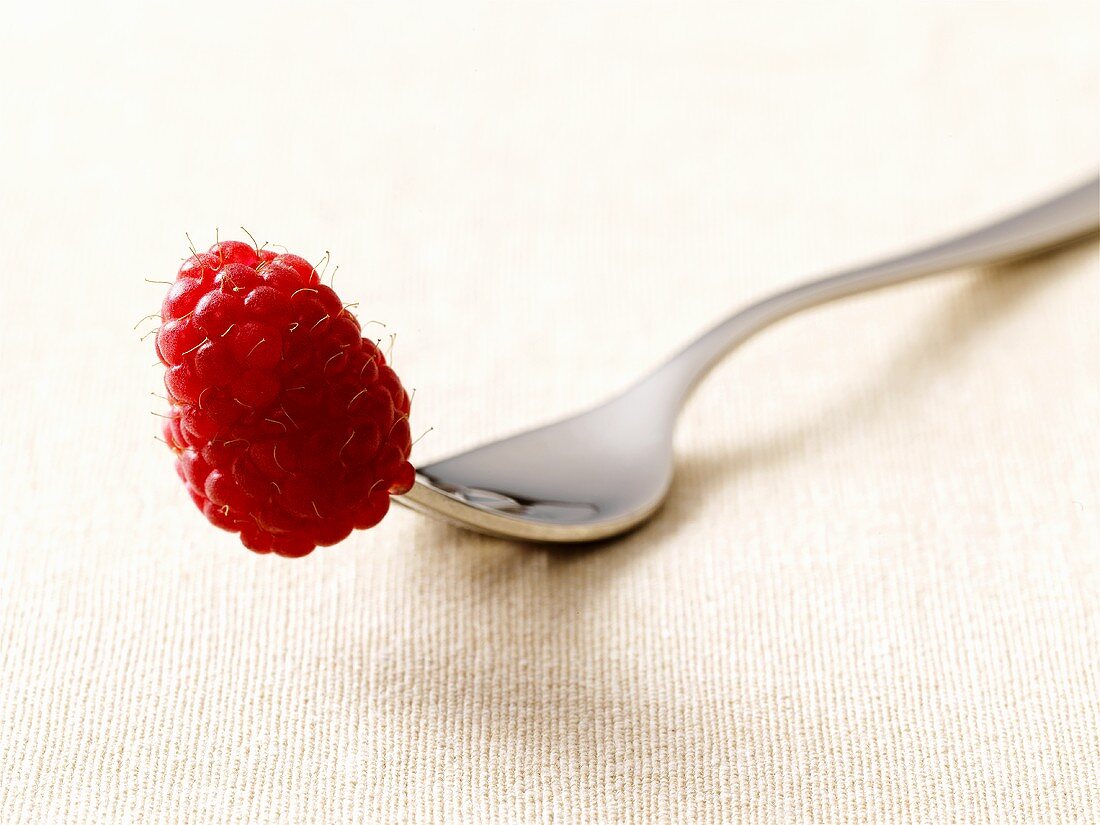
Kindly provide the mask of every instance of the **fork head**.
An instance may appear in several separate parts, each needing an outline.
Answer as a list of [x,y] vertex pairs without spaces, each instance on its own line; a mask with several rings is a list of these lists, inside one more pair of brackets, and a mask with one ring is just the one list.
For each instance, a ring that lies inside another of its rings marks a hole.
[[666,415],[647,415],[638,398],[628,394],[592,410],[552,424],[533,429],[419,468],[415,487],[396,501],[415,509],[485,533],[532,541],[583,542],[607,538],[630,530],[652,515],[664,500],[672,479],[672,426]]

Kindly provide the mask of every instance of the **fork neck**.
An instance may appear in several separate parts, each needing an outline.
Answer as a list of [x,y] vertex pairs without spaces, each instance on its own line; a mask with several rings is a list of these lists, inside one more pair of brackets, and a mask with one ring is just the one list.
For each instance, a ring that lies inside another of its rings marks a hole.
[[1035,206],[971,232],[913,252],[795,286],[753,304],[716,325],[623,393],[623,402],[646,404],[646,409],[663,411],[671,428],[682,405],[703,377],[728,353],[761,330],[786,317],[830,301],[946,271],[1012,261],[1061,246],[1095,233],[1100,225],[1100,176]]

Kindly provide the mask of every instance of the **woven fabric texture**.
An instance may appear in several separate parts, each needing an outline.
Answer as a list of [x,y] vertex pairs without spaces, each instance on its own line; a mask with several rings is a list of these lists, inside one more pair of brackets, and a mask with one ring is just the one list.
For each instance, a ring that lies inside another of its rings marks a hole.
[[253,556],[194,512],[155,433],[159,375],[147,331],[162,294],[188,244],[251,233],[316,259],[331,249],[337,290],[394,343],[395,366],[416,395],[412,423],[420,462],[574,410],[610,394],[737,306],[800,279],[901,250],[975,224],[1095,174],[1100,136],[1100,13],[1094,3],[626,5],[117,5],[108,10],[23,3],[0,29],[0,256],[0,822],[1096,822],[1100,812],[1100,270],[1095,240],[1019,265],[957,272],[821,309],[781,323],[720,364],[689,403],[677,434],[677,481],[665,508],[642,530],[598,548],[558,551],[472,535],[398,509],[378,528],[300,561]]

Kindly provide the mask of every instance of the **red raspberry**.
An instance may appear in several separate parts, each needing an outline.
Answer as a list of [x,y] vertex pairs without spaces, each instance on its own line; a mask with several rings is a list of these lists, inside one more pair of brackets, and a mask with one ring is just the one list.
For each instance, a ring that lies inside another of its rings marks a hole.
[[172,408],[164,426],[164,438],[176,456],[177,470],[195,504],[214,525],[239,534],[243,545],[256,552],[296,557],[345,539],[352,530],[374,527],[387,513],[390,497],[410,490],[415,472],[410,462],[409,396],[375,344],[361,335],[360,325],[331,288],[322,285],[314,268],[302,257],[257,250],[243,242],[224,241],[184,262],[161,307],[162,325],[156,337],[157,355],[166,367],[165,382]]

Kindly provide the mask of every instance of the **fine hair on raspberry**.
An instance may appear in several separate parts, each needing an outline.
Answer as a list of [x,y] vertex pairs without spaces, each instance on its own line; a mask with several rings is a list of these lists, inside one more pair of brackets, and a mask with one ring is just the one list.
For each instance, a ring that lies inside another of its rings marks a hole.
[[176,457],[176,470],[195,504],[212,524],[239,535],[242,544],[256,552],[298,557],[379,523],[388,511],[391,496],[408,492],[416,475],[408,460],[412,445],[409,423],[410,397],[375,342],[363,336],[359,321],[305,258],[289,253],[278,253],[238,241],[223,241],[184,260],[163,301],[155,351],[166,368],[164,380],[170,405],[163,429],[164,439]]

